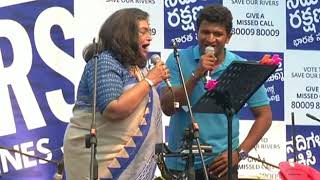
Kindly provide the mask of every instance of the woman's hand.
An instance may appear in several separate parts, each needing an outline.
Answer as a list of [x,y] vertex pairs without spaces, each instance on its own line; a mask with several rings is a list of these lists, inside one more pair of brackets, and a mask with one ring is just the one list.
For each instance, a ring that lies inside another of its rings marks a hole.
[[168,68],[167,67],[164,63],[163,61],[158,61],[155,66],[155,67],[151,69],[148,73],[146,77],[147,78],[152,81],[155,86],[157,85],[164,80],[168,79],[170,77],[170,73]]

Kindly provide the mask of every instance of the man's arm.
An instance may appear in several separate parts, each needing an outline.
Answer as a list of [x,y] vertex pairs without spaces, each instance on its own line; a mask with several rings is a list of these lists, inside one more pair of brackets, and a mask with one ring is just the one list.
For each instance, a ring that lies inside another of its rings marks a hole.
[[[172,116],[170,115],[174,114],[175,110],[173,103],[173,98],[172,94],[173,93],[175,97],[175,101],[178,102],[179,102],[179,108],[182,106],[187,104],[186,101],[187,101],[186,98],[183,87],[181,86],[177,86],[179,87],[172,87],[172,93],[169,88],[167,87],[162,89],[161,92],[160,101],[161,99],[161,105],[163,112],[168,116]],[[191,76],[186,82],[186,86],[187,92],[189,96],[190,97],[194,88],[201,77],[202,76]]]
[[[201,57],[197,67],[193,73],[186,82],[185,81],[186,85],[187,92],[190,98],[192,96],[192,92],[197,83],[204,75],[208,70],[213,71],[218,68],[219,64],[216,60],[216,59],[217,58],[210,54],[205,54],[201,56]],[[162,110],[166,115],[170,116],[175,113],[175,109],[173,103],[173,99],[172,92],[170,92],[169,88],[163,88],[161,91],[161,95],[160,97]],[[187,102],[183,86],[179,85],[180,86],[172,87],[172,89],[175,97],[175,101],[180,103],[179,104],[179,108],[187,104]],[[173,69],[173,65],[172,64],[168,64],[168,66],[173,77],[178,78],[179,74],[178,69]],[[171,60],[167,60],[167,62],[169,61]]]
[[272,123],[272,114],[271,109],[269,105],[265,105],[265,106],[256,107],[251,109],[252,112],[255,118],[255,120],[247,136],[243,142],[241,143],[240,148],[247,152],[249,152],[259,141],[264,135],[270,127]]
[[[269,105],[263,105],[265,106],[254,107],[256,108],[251,108],[251,110],[254,116],[255,120],[247,136],[243,142],[241,143],[240,148],[246,152],[249,152],[259,141],[264,135],[270,127],[272,123],[272,114],[271,109]],[[217,157],[209,168],[208,172],[217,176],[220,177],[226,174],[228,170],[227,162],[227,158],[228,156],[227,151],[226,151],[222,153],[222,155]],[[233,151],[232,156],[232,166],[234,166],[238,164],[240,160],[240,159],[239,155],[237,151]]]

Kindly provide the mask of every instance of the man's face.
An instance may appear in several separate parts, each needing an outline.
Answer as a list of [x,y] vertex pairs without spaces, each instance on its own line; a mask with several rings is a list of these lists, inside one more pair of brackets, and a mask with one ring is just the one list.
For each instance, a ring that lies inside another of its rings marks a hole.
[[231,34],[228,34],[224,26],[214,23],[209,22],[205,20],[201,22],[198,33],[198,40],[200,47],[200,48],[202,55],[205,51],[204,50],[207,46],[211,46],[214,47],[215,51],[215,55],[217,56],[222,53],[224,53],[224,48],[226,43],[227,44],[228,43],[231,37]]

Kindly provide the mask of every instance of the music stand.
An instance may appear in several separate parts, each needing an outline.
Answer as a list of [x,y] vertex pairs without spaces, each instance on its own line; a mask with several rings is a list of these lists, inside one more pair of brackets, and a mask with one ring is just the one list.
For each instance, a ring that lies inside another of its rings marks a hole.
[[277,69],[278,65],[270,65],[260,64],[255,61],[233,61],[222,74],[217,80],[218,82],[217,86],[213,90],[206,92],[192,108],[195,112],[204,113],[223,113],[226,115],[228,123],[228,179],[231,179],[232,175],[232,132],[232,119],[233,115],[237,113],[243,106],[246,102],[253,94],[267,79],[273,72]]

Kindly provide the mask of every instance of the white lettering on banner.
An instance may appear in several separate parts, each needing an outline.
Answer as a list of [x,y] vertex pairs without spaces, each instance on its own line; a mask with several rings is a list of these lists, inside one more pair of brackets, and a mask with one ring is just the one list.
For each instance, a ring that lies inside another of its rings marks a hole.
[[275,93],[274,83],[272,86],[266,87],[267,93],[270,93],[272,95],[276,94]]
[[[34,157],[35,153],[33,149],[32,151],[31,148],[34,146],[33,142],[27,142],[22,144],[21,145],[21,152],[24,152],[30,155],[33,155]],[[22,156],[22,161],[24,165],[25,168],[33,167],[37,165],[37,164],[36,160],[31,158],[27,156]]]
[[[5,173],[9,171],[8,168],[8,162],[12,165],[14,169],[18,170],[23,168],[22,162],[22,158],[20,154],[16,153],[14,153],[14,158],[11,153],[7,150],[0,149],[0,158],[1,162],[2,172]],[[19,150],[19,148],[16,144],[12,149]]]
[[273,101],[280,102],[281,100],[280,95],[277,93],[275,91],[274,85],[270,86],[266,86],[266,88],[269,98],[269,99],[272,103]]
[[[81,76],[79,73],[83,68],[84,62],[76,60],[57,47],[51,39],[50,31],[53,25],[58,25],[62,28],[65,38],[69,39],[74,37],[74,19],[72,15],[66,9],[58,7],[53,7],[47,9],[40,14],[36,22],[35,27],[35,42],[38,52],[42,59],[47,65],[58,73],[62,75],[72,82],[73,84],[77,84],[79,81]],[[73,104],[69,104],[64,100],[63,95],[61,90],[54,90],[56,91],[47,92],[46,96],[48,100],[49,106],[53,114],[61,121],[68,122],[72,112],[71,111]]]
[[[30,40],[27,33],[23,27],[18,23],[14,21],[10,20],[0,20],[0,37],[6,37],[10,42],[12,47],[13,53],[13,59],[12,64],[8,67],[4,68],[3,63],[0,67],[0,83],[1,81],[0,94],[1,99],[0,103],[1,111],[1,115],[7,118],[0,118],[0,136],[10,135],[16,133],[16,130],[8,89],[8,85],[11,85],[12,88],[20,108],[27,127],[29,130],[45,126],[46,124],[42,115],[38,104],[27,77],[32,65],[32,50]],[[2,55],[0,61],[2,63]]]
[[178,10],[178,8],[174,8],[173,12],[168,12],[168,22],[171,27],[177,27],[180,23],[180,17],[177,12]]
[[197,2],[197,0],[165,0],[165,7],[169,8],[170,7],[174,7],[179,3],[180,5],[184,5]]
[[[294,13],[289,13],[289,20],[291,27],[296,29],[301,27],[303,24],[303,28],[304,32],[312,32],[316,33],[317,31],[315,23],[319,23],[320,21],[320,8],[316,8],[312,9],[311,7],[308,7],[304,9],[297,9],[299,5],[299,2],[297,2],[297,4],[292,5],[292,1],[287,1],[287,8],[289,9],[296,9],[295,11]],[[301,3],[301,6],[303,7],[315,5],[319,2],[312,1],[308,1],[311,3]]]
[[318,2],[318,0],[287,0],[287,8],[290,9],[295,9],[301,4],[302,7],[310,6],[312,5],[316,5]]
[[189,33],[187,36],[186,34],[179,37],[174,38],[175,41],[179,44],[180,43],[191,42],[193,39],[192,33]]
[[271,82],[279,80],[284,81],[283,67],[283,63],[281,62],[280,62],[277,69],[276,70],[267,80],[266,82]]
[[[47,138],[42,138],[41,140],[40,138],[36,144],[36,148],[38,151],[39,152],[46,155],[46,158],[44,159],[51,160],[52,160],[52,155],[51,150],[48,149],[43,146],[45,144],[49,144],[49,139]],[[39,163],[42,164],[46,164],[47,162],[48,161],[40,160],[39,159]]]
[[[295,136],[296,142],[296,149],[298,153],[297,157],[298,159],[298,163],[301,163],[305,165],[315,165],[317,161],[311,150],[312,149],[316,149],[320,147],[320,135],[314,135],[314,132],[312,131],[310,132],[311,136],[307,137],[303,137],[305,136],[299,134]],[[293,153],[293,143],[292,138],[291,136],[291,141],[287,141],[287,154]],[[301,152],[299,151],[305,151],[305,153]],[[292,158],[293,159],[288,159],[291,161],[294,159]]]
[[[191,11],[189,10],[190,6],[188,5],[184,8],[186,9],[182,9],[174,8],[172,12],[168,12],[168,24],[172,27],[177,27],[181,22],[182,24],[181,26],[184,31],[191,30],[195,31],[195,26],[193,21],[195,21],[197,13],[203,8],[203,6],[199,6],[195,7],[192,8]],[[180,14],[177,12],[180,11],[181,15],[181,17],[180,18]]]
[[[188,32],[189,31],[195,31],[195,26],[194,21],[196,21],[196,17],[198,12],[204,7],[200,5],[192,7],[192,4],[191,6],[189,5],[196,2],[196,0],[166,0],[165,2],[165,6],[166,8],[175,7],[169,12],[167,12],[168,17],[167,21],[170,27],[180,27],[182,31]],[[183,34],[179,36],[181,37],[175,37],[170,40],[174,40],[178,43],[182,43],[189,42],[196,38],[196,35],[194,38],[192,33],[188,33],[190,34]],[[177,8],[178,4],[184,7]]]
[[[1,149],[0,150],[0,156],[2,172],[5,173],[9,172],[9,164],[16,170],[20,170],[20,169],[32,167],[37,166],[38,162],[40,164],[48,163],[46,161],[40,160],[39,160],[22,155],[18,153],[13,153],[7,150]],[[39,139],[36,143],[36,149],[31,150],[34,146],[34,142],[30,141],[30,142],[21,143],[20,145],[15,145],[14,144],[13,149],[17,151],[21,151],[23,153],[30,155],[35,155],[35,150],[36,150],[45,155],[46,155],[45,159],[50,160],[52,160],[52,154],[50,150],[43,146],[46,144],[49,144],[49,139],[47,138],[41,138],[43,139]]]
[[320,42],[320,34],[319,32],[316,36],[316,40],[315,37],[314,39],[313,34],[311,34],[308,36],[306,35],[302,37],[295,39],[293,39],[293,43],[295,47],[297,47],[303,44],[310,44],[314,42],[315,40],[318,42],[319,40]]
[[180,9],[181,15],[182,20],[181,21],[183,25],[182,24],[182,29],[185,31],[191,30],[195,31],[195,28],[194,23],[192,23],[193,18],[192,17],[190,10],[189,11],[190,6],[188,5],[184,8],[186,9]]
[[266,82],[271,82],[277,80],[285,81],[284,80],[284,76],[283,72],[276,72],[270,76],[267,80]]

